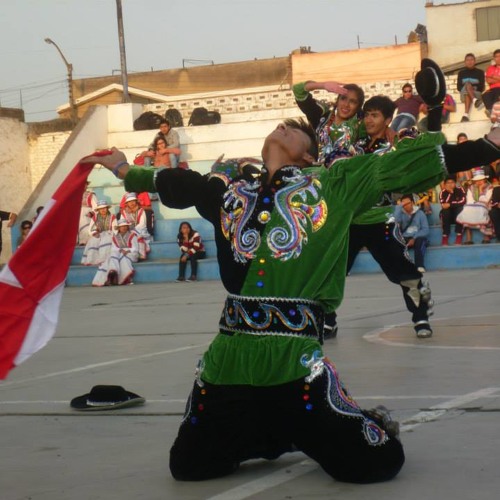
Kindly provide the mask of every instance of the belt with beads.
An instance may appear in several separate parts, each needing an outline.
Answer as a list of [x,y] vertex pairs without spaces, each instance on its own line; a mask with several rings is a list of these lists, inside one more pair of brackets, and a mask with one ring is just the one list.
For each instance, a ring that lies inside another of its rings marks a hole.
[[227,296],[219,325],[221,333],[231,335],[238,333],[261,335],[303,336],[322,340],[323,335],[324,315],[323,307],[317,302],[303,299],[268,297],[248,297],[231,294]]

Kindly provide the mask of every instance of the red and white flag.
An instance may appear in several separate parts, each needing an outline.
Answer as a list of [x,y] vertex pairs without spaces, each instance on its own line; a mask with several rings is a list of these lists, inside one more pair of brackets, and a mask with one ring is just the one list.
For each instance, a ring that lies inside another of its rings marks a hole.
[[[94,163],[82,163],[85,158],[76,165],[44,207],[28,236],[0,273],[0,379],[5,379],[11,370],[46,345],[55,333],[65,281],[77,239],[82,197],[86,187],[87,178],[93,167]],[[112,153],[109,151],[101,151],[93,155],[103,156]]]

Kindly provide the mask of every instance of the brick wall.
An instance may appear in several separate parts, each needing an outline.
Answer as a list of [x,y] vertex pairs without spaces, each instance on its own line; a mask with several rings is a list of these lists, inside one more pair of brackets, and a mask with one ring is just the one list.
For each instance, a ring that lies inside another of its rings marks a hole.
[[54,132],[42,134],[38,136],[31,136],[29,139],[29,161],[31,168],[31,190],[33,190],[38,184],[52,162],[68,138],[71,132]]

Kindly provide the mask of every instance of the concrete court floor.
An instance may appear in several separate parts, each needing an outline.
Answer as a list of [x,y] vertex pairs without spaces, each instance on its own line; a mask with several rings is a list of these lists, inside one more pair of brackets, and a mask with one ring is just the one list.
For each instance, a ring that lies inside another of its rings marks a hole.
[[[192,382],[195,364],[213,336],[225,294],[219,282],[141,285],[109,289],[71,288],[65,289],[58,332],[49,345],[11,373],[10,377],[0,385],[0,500],[159,499],[206,499],[217,500],[258,499],[427,499],[479,500],[497,498],[500,487],[500,312],[500,269],[427,273],[436,299],[433,339],[415,339],[399,290],[381,274],[348,277],[345,300],[339,312],[340,331],[337,339],[326,342],[325,351],[335,363],[352,394],[365,408],[384,403],[401,423],[407,461],[399,476],[391,482],[369,485],[357,485],[335,482],[302,453],[288,454],[273,462],[254,461],[244,464],[234,476],[198,483],[176,483],[168,472],[168,450],[175,436]],[[69,399],[87,393],[95,384],[118,384],[147,398],[146,406],[92,414],[73,411],[69,406]]]

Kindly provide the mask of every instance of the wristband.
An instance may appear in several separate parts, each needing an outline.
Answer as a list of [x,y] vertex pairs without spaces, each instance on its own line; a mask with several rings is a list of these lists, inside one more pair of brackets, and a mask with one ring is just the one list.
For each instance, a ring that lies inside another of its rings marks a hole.
[[118,173],[119,168],[120,168],[125,165],[129,166],[127,161],[123,161],[121,162],[120,162],[113,168],[112,173],[113,173],[115,177],[119,178]]

